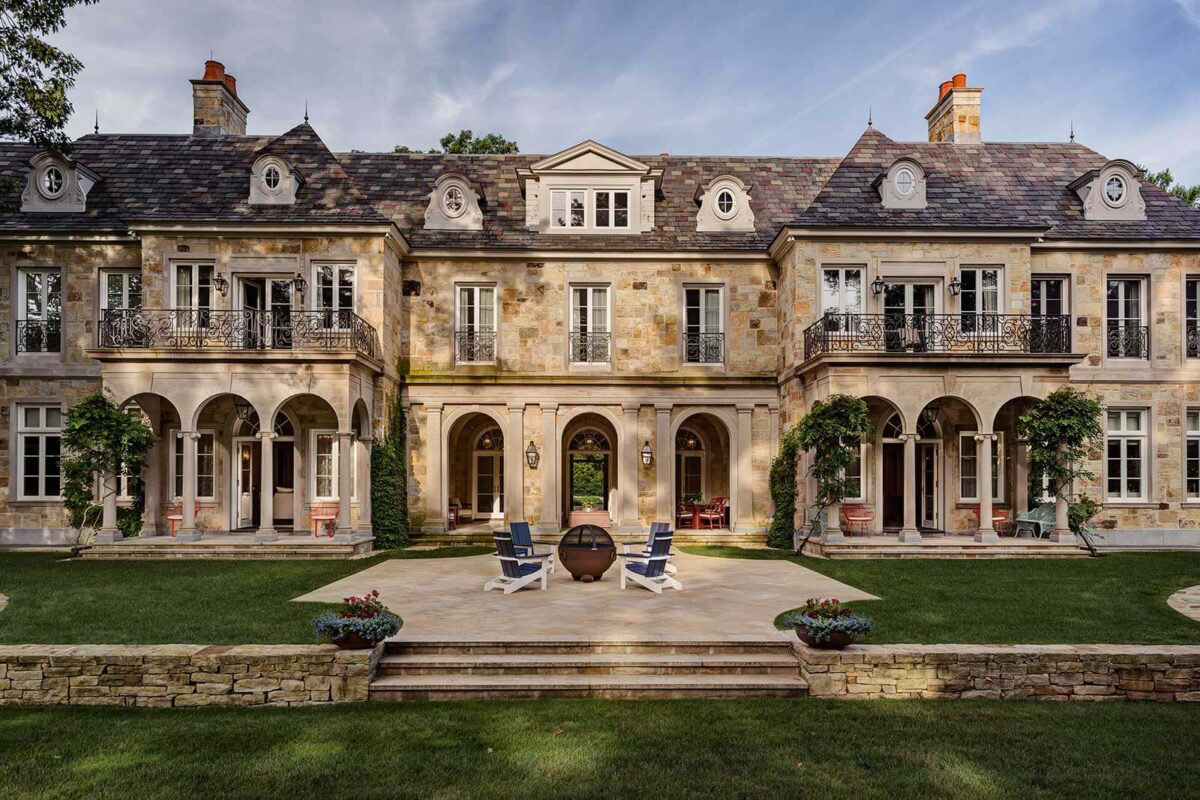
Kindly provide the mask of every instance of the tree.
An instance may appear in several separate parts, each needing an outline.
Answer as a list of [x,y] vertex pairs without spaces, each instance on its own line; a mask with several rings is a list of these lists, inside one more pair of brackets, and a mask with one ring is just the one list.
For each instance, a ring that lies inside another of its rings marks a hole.
[[1196,208],[1200,208],[1200,184],[1190,186],[1176,183],[1169,168],[1156,172],[1150,172],[1148,168],[1139,164],[1137,168],[1144,173],[1147,180],[1151,182]]
[[407,481],[406,416],[400,398],[400,393],[398,389],[388,398],[384,436],[374,441],[371,456],[371,485],[372,527],[378,547],[390,549],[407,546],[410,539],[410,523],[407,496]]
[[871,434],[869,411],[863,399],[843,394],[835,394],[822,401],[817,401],[797,426],[799,447],[811,454],[810,473],[815,480],[816,490],[813,506],[815,514],[819,514],[831,505],[840,502],[856,485],[847,473],[857,460],[862,440]]
[[1065,386],[1056,390],[1018,419],[1018,433],[1028,440],[1028,468],[1031,485],[1039,488],[1046,478],[1058,496],[1065,498],[1074,482],[1091,480],[1095,477],[1086,464],[1088,451],[1103,449],[1104,433],[1101,421],[1103,408],[1098,398],[1070,386]]
[[[498,133],[492,133],[476,138],[470,129],[463,129],[458,134],[448,133],[440,139],[441,149],[431,148],[428,152],[432,154],[444,153],[451,154],[498,154],[519,153],[516,141],[508,140]],[[401,154],[421,152],[402,145],[397,145],[392,152]]]

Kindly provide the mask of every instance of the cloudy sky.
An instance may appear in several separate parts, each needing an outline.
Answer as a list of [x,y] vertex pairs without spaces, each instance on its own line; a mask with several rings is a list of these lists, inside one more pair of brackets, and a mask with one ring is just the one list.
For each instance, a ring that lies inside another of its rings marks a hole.
[[57,40],[86,64],[71,97],[77,110],[68,133],[89,133],[95,109],[106,132],[188,132],[191,118],[190,78],[200,77],[210,51],[237,77],[240,97],[250,106],[249,132],[275,134],[301,121],[306,99],[313,124],[332,149],[389,150],[397,143],[428,149],[448,130],[496,131],[516,139],[524,152],[554,152],[589,137],[629,153],[808,155],[842,155],[865,126],[869,107],[879,129],[896,139],[922,139],[938,83],[957,71],[967,71],[970,85],[983,87],[983,135],[986,140],[1065,140],[1073,120],[1078,140],[1110,156],[1173,169],[1179,179],[1200,183],[1200,0],[1065,0],[1061,2],[824,2],[712,2],[472,0],[389,2],[252,0],[105,0],[73,11]]

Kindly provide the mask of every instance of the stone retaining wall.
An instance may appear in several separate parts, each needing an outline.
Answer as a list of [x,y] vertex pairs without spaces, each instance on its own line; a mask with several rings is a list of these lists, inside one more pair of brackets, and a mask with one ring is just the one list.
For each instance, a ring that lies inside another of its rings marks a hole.
[[252,645],[230,646],[179,645],[129,646],[95,645],[35,645],[0,645],[0,705],[34,704],[127,705],[154,707],[177,707],[223,705],[265,705],[284,706],[364,701],[383,646],[368,650],[342,651],[331,645]]
[[815,650],[799,643],[797,647],[803,677],[809,682],[809,695],[852,699],[893,698],[1021,698],[1051,700],[1140,700],[1200,702],[1200,646],[1044,645],[989,646],[985,645],[856,645],[841,651]]

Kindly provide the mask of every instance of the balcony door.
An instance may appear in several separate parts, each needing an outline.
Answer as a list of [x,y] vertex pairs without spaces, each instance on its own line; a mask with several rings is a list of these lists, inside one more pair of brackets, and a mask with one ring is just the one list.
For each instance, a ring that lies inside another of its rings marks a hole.
[[266,347],[277,349],[290,349],[293,344],[293,322],[294,298],[293,280],[286,276],[268,276],[264,277],[243,277],[239,279],[241,320],[245,348],[260,349]]
[[1127,279],[1108,279],[1106,292],[1107,356],[1111,358],[1127,358],[1144,359],[1148,357],[1148,329],[1146,325],[1144,281],[1140,278]]
[[886,285],[883,294],[885,339],[886,349],[890,351],[910,350],[920,352],[928,349],[933,316],[936,312],[936,284],[929,282],[894,282]]
[[1031,280],[1031,321],[1029,346],[1031,352],[1044,353],[1066,353],[1069,349],[1069,329],[1066,279],[1060,277],[1050,278],[1038,277]]

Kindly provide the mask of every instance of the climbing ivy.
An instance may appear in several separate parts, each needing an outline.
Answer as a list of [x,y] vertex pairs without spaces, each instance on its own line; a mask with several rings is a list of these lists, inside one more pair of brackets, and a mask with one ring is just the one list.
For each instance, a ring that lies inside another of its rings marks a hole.
[[853,481],[846,476],[858,457],[861,441],[872,432],[868,409],[863,399],[843,394],[834,394],[824,400],[817,401],[797,426],[799,447],[811,455],[809,472],[817,485],[812,505],[814,518],[831,505],[840,501],[853,489]]
[[772,463],[770,471],[770,490],[775,509],[768,532],[768,546],[776,548],[790,548],[793,542],[794,520],[796,509],[797,481],[796,474],[798,457],[800,449],[797,427],[793,426],[783,433],[778,452]]
[[404,547],[410,542],[410,523],[407,498],[407,486],[406,415],[401,403],[400,393],[398,389],[388,397],[383,438],[374,440],[371,459],[372,481],[372,527],[377,547],[387,549]]
[[1085,464],[1089,450],[1101,450],[1105,438],[1102,423],[1103,406],[1097,397],[1070,386],[1065,386],[1054,391],[1018,419],[1018,433],[1028,440],[1028,467],[1031,486],[1041,487],[1044,476],[1062,497],[1075,481],[1091,481],[1096,476]]

